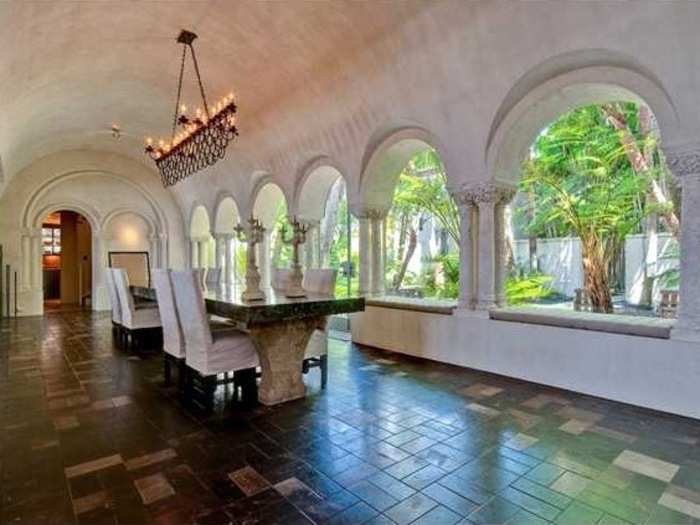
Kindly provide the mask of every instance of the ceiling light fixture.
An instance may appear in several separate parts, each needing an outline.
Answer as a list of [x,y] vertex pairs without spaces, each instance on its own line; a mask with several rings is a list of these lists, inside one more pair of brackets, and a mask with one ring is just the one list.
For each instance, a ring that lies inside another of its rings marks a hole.
[[[190,31],[182,30],[177,40],[183,47],[175,109],[172,127],[172,134],[169,143],[161,138],[156,145],[151,137],[147,138],[145,151],[155,162],[160,173],[163,186],[171,186],[200,170],[217,162],[224,157],[228,144],[238,133],[236,126],[236,108],[233,93],[228,94],[215,104],[212,108],[208,106],[193,45],[197,35]],[[197,108],[194,117],[186,116],[187,107],[181,101],[182,87],[185,61],[188,47],[190,51],[204,108]]]

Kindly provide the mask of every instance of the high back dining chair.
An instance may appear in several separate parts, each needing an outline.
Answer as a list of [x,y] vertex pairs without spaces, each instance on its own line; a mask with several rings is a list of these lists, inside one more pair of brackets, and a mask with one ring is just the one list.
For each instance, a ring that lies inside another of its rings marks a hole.
[[[165,269],[154,269],[153,274],[153,282],[156,292],[159,312],[163,328],[164,374],[166,385],[171,383],[171,363],[176,361],[181,372],[185,356],[185,346],[184,337],[176,306],[174,292],[171,279],[171,270]],[[178,380],[183,381],[183,374],[179,373]]]
[[[326,318],[323,324],[313,332],[306,349],[303,367],[304,374],[312,367],[320,366],[321,372],[321,385],[323,389],[326,386],[328,377],[328,361],[327,357],[328,347],[328,323]],[[304,276],[303,287],[306,291],[313,294],[330,295],[334,294],[335,286],[337,275],[337,270],[333,269],[307,269]]]
[[129,287],[127,271],[120,268],[114,268],[112,273],[115,282],[121,308],[122,320],[122,324],[127,334],[126,338],[128,348],[131,349],[135,347],[135,336],[143,332],[162,327],[158,309],[151,306],[153,305],[145,305],[138,306],[135,302]]
[[122,324],[121,304],[120,303],[112,268],[106,267],[105,270],[105,279],[110,301],[112,325],[113,325],[113,333],[117,339],[117,343],[120,347],[123,343],[124,332]]
[[217,375],[234,371],[234,387],[244,386],[244,396],[257,394],[255,387],[256,368],[259,363],[257,353],[250,337],[243,332],[233,329],[212,331],[208,319],[202,289],[199,285],[197,271],[171,272],[176,306],[184,337],[185,347],[185,359],[188,369],[185,385],[186,393],[193,400],[208,410],[212,410],[217,382]]
[[273,270],[272,279],[270,285],[276,292],[284,292],[287,290],[292,272],[292,270],[287,268],[275,268]]

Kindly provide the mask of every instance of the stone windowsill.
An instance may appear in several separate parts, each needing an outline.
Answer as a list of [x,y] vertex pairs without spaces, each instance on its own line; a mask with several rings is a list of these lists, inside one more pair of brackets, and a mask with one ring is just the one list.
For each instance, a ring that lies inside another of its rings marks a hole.
[[446,315],[452,315],[453,311],[457,306],[457,302],[453,301],[436,299],[422,299],[394,296],[379,296],[371,297],[367,296],[365,302],[366,306],[370,306],[430,313]]
[[557,309],[548,309],[524,306],[493,309],[489,311],[489,318],[494,320],[524,323],[604,332],[618,334],[657,338],[668,339],[675,320],[659,318],[640,317],[616,314],[605,314]]

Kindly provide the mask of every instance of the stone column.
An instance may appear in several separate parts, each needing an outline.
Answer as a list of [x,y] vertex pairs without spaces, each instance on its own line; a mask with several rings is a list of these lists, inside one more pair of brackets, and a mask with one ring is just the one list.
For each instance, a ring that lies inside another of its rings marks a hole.
[[189,268],[192,269],[196,268],[198,263],[199,258],[198,249],[198,244],[196,240],[190,237],[189,242],[190,249],[189,258]]
[[198,268],[206,268],[208,265],[208,251],[207,249],[208,239],[200,239],[197,241],[198,245],[198,250],[197,248],[198,257],[197,262]]
[[385,292],[385,265],[384,242],[384,225],[387,212],[382,210],[373,210],[369,214],[370,218],[371,242],[371,270],[370,293],[380,295]]
[[359,295],[365,295],[370,292],[371,272],[370,262],[371,258],[370,220],[366,215],[362,214],[357,216],[359,225]]
[[43,289],[42,262],[42,258],[43,250],[41,228],[34,229],[34,233],[31,237],[31,256],[30,269],[31,273],[30,278],[30,288],[35,289]]
[[495,276],[494,281],[495,290],[496,306],[501,307],[505,306],[506,302],[505,289],[505,282],[507,275],[507,251],[505,230],[506,228],[505,213],[506,207],[511,201],[515,194],[515,189],[505,188],[499,188],[494,210],[495,212],[494,222],[495,230],[494,234],[495,240]]
[[271,234],[270,230],[266,229],[264,233],[262,242],[258,244],[258,264],[261,277],[261,288],[269,288],[270,284],[271,268],[270,246]]
[[301,222],[308,227],[306,241],[303,246],[304,267],[308,269],[320,267],[320,221],[316,220],[305,220]]
[[[476,268],[471,268],[477,282],[476,290],[468,286],[468,282],[463,282],[460,286],[467,286],[467,291],[472,290],[471,296],[476,295],[476,309],[486,311],[505,302],[503,283],[505,276],[505,234],[504,213],[505,207],[515,194],[515,189],[504,185],[489,182],[465,185],[458,194],[460,200],[464,203],[470,202],[478,207],[478,225],[474,244],[477,248],[476,259]],[[469,212],[465,210],[465,214],[471,213],[472,220],[474,217],[474,211]],[[469,304],[470,300],[467,296],[463,299]]]
[[224,245],[224,249],[223,280],[224,284],[228,286],[232,284],[232,276],[235,270],[235,260],[233,257],[233,235],[229,234],[222,235]]
[[700,266],[698,262],[700,258],[700,146],[666,151],[667,162],[674,175],[679,178],[682,187],[681,200],[680,265],[679,306],[677,320],[671,336],[678,339],[700,342]]
[[475,278],[477,272],[476,243],[476,234],[475,227],[478,223],[478,210],[473,198],[473,194],[468,192],[459,192],[452,195],[458,206],[460,214],[460,257],[459,308],[463,310],[474,310],[477,293],[477,282]]
[[215,258],[213,266],[215,268],[221,268],[224,272],[224,266],[221,261],[224,253],[224,234],[216,233],[213,235],[215,244]]
[[24,291],[29,289],[31,284],[32,260],[32,243],[33,229],[26,229],[22,231],[21,240],[21,257],[22,265],[20,274],[21,276],[21,290]]

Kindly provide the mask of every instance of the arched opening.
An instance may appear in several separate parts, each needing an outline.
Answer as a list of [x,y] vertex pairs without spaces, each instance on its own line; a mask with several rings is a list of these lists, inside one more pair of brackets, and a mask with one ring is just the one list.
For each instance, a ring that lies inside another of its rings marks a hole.
[[304,263],[307,268],[319,267],[336,269],[338,273],[336,284],[336,296],[342,297],[358,293],[359,284],[358,267],[358,233],[357,222],[351,215],[347,197],[347,187],[344,177],[334,166],[322,165],[312,170],[307,176],[301,188],[298,201],[298,217],[310,227],[305,248],[305,259]]
[[383,231],[379,230],[380,239],[372,241],[372,250],[379,250],[384,259],[373,263],[373,273],[379,271],[382,275],[373,277],[372,292],[416,298],[456,298],[459,292],[459,212],[447,189],[447,174],[439,152],[423,139],[403,138],[374,154],[369,162],[364,181],[364,200],[371,204],[370,214],[385,216]]
[[215,251],[214,240],[211,234],[209,215],[206,208],[199,204],[193,211],[190,223],[190,263],[192,268],[206,268],[214,266],[215,258]]
[[279,232],[281,227],[288,222],[288,210],[287,201],[284,193],[278,185],[272,182],[266,182],[257,193],[253,207],[253,216],[260,221],[265,229],[264,241],[258,245],[258,265],[260,269],[263,286],[269,286],[272,272],[274,268],[288,267],[291,260],[291,247],[283,243]]
[[584,105],[563,113],[540,130],[522,161],[520,180],[510,220],[506,220],[506,262],[509,276],[506,282],[506,298],[510,304],[531,303],[599,312],[672,316],[677,300],[672,297],[678,286],[680,205],[680,191],[669,171],[660,147],[660,130],[650,108],[637,97],[621,97],[616,90],[607,101]]
[[60,210],[48,214],[42,221],[42,261],[44,310],[49,311],[85,308],[90,308],[92,301],[92,229],[87,219],[78,212],[66,210]]
[[244,267],[244,262],[239,264],[240,259],[245,261],[245,247],[237,240],[234,228],[242,221],[236,203],[232,197],[225,197],[220,202],[216,212],[214,226],[216,247],[218,247],[217,254],[216,265],[222,269],[223,280],[227,285],[239,281],[243,276],[240,269]]

